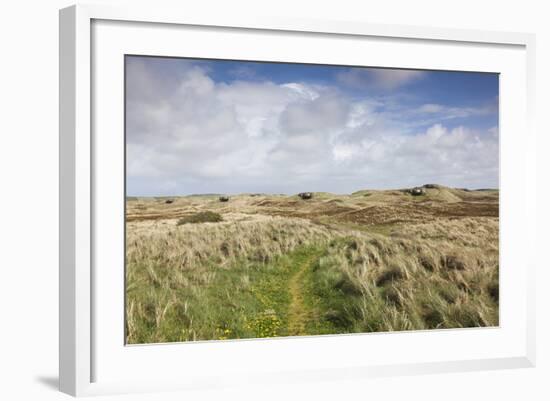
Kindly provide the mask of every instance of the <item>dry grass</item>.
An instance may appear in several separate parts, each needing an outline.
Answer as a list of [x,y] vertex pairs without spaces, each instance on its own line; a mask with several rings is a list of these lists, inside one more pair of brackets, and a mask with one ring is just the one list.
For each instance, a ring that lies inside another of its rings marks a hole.
[[308,220],[266,216],[257,218],[228,221],[220,224],[214,223],[193,224],[139,232],[128,230],[127,262],[129,266],[137,265],[145,261],[155,261],[155,264],[185,271],[204,267],[206,262],[214,262],[218,268],[228,268],[242,258],[266,261],[270,260],[275,256],[289,252],[299,246],[330,239],[332,234],[325,228],[314,224]]
[[[494,294],[498,286],[498,222],[490,219],[468,219],[464,221],[451,220],[405,228],[400,232],[388,237],[363,234],[356,234],[330,245],[326,256],[319,261],[319,270],[331,280],[326,286],[338,288],[349,297],[355,297],[357,302],[352,308],[341,312],[354,316],[348,321],[352,332],[491,326],[498,325],[498,297]],[[329,305],[333,298],[326,298]]]
[[[297,196],[234,195],[229,202],[219,202],[216,196],[174,198],[174,203],[166,204],[163,199],[136,199],[127,201],[127,341],[137,343],[257,337],[292,334],[296,326],[301,334],[316,334],[490,326],[498,325],[498,192],[475,192],[438,188],[428,189],[427,195],[414,198],[399,191],[363,191],[350,195],[316,194],[312,200],[301,201]],[[206,212],[218,213],[223,221],[178,225],[178,220]]]

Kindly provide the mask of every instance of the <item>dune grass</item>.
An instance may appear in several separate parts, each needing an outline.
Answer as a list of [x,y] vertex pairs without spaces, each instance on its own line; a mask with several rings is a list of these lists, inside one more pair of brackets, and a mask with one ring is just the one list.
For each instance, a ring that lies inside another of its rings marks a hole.
[[126,322],[127,342],[132,344],[162,342],[212,340],[282,336],[488,326],[498,325],[498,219],[485,217],[434,220],[426,223],[398,225],[384,231],[354,229],[349,225],[329,226],[305,218],[251,214],[244,217],[218,209],[221,220],[182,225],[173,220],[152,223],[140,222],[130,224],[127,231],[127,287]]
[[222,216],[218,213],[210,211],[204,211],[192,214],[179,219],[177,225],[202,223],[209,222],[213,223],[222,221],[223,220]]

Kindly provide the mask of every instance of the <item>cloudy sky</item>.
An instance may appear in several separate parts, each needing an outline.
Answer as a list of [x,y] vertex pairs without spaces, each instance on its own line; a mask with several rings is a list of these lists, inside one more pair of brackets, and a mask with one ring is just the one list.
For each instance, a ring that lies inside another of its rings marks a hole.
[[400,188],[431,183],[470,188],[498,187],[498,78],[497,74],[362,68],[293,64],[203,60],[126,56],[126,106],[127,194],[140,196],[257,192],[291,194],[304,191],[323,191],[347,193],[362,189]]

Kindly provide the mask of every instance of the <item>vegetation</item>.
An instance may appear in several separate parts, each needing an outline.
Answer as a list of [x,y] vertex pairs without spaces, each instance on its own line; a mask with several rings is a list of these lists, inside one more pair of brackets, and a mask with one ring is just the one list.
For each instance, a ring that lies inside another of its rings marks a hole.
[[180,197],[169,205],[155,199],[128,199],[127,226],[127,284],[126,327],[128,343],[140,343],[231,339],[282,336],[489,326],[498,325],[498,191],[464,191],[439,187],[426,189],[423,202],[401,191],[360,191],[349,196],[322,194],[305,201],[289,196],[233,196],[229,202],[220,203],[216,197]]
[[179,219],[177,224],[180,225],[192,223],[218,222],[223,220],[222,216],[218,213],[213,212],[209,211],[199,212]]

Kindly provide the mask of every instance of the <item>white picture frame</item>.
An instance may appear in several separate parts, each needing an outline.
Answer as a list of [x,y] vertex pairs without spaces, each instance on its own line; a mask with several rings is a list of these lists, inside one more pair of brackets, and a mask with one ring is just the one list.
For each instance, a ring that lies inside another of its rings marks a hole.
[[[241,385],[251,381],[269,383],[441,372],[528,367],[535,365],[534,271],[536,262],[533,251],[536,214],[535,204],[535,137],[532,127],[534,104],[534,36],[529,34],[366,24],[361,22],[301,20],[270,18],[231,19],[150,8],[114,8],[102,6],[79,5],[60,10],[60,391],[77,396],[86,395]],[[360,65],[365,62],[351,56],[349,48],[373,45],[372,64],[393,67],[476,70],[501,73],[501,195],[501,325],[497,328],[378,334],[181,344],[126,347],[120,333],[123,327],[120,314],[123,292],[119,249],[105,250],[102,243],[120,241],[120,223],[124,218],[116,199],[105,200],[103,193],[120,190],[120,174],[105,175],[105,170],[121,171],[122,161],[120,131],[123,85],[119,85],[123,53],[242,58],[349,63]],[[334,51],[326,55],[302,54],[305,44],[321,40]],[[192,54],[167,38],[192,34],[196,44]],[[269,46],[261,46],[254,35],[262,35],[262,41],[285,48],[286,53],[272,54]],[[396,355],[377,355],[372,350],[386,346],[404,350]],[[231,37],[237,45],[214,47],[221,34]],[[371,357],[365,359],[361,351],[339,355],[338,350],[367,350],[371,347]],[[113,274],[100,270],[113,255]],[[166,374],[177,359],[181,364],[179,374]],[[257,355],[271,359],[272,368],[258,364]],[[379,49],[398,46],[404,51],[391,55]],[[93,133],[100,131],[116,133],[98,141]],[[438,62],[429,57],[435,47],[442,56]],[[220,362],[224,359],[243,360],[230,366]],[[289,361],[301,353],[308,358]],[[463,53],[461,64],[452,60]],[[321,360],[318,354],[322,348],[326,353]]]

